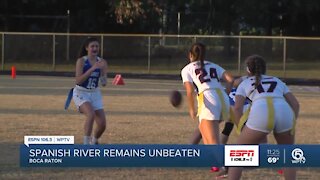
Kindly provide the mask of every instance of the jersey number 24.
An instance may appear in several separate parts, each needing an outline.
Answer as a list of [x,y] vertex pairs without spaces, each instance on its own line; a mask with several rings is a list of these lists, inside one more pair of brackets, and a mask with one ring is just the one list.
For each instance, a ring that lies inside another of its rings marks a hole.
[[210,70],[209,77],[207,71],[205,69],[199,68],[197,69],[195,69],[195,74],[198,75],[199,75],[199,79],[201,83],[208,82],[212,81],[210,80],[214,78],[219,82],[219,80],[216,69],[214,68],[210,68],[209,72]]

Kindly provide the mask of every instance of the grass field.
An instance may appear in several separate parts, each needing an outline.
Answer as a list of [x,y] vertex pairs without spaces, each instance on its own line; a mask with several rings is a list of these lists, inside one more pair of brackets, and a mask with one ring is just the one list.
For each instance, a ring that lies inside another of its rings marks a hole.
[[[77,113],[73,103],[68,111],[64,111],[63,107],[67,92],[73,85],[73,78],[59,77],[19,76],[13,80],[8,76],[0,76],[0,95],[1,99],[0,108],[0,179],[113,179],[197,179],[201,180],[214,179],[215,174],[210,172],[208,168],[19,168],[19,145],[23,143],[23,136],[28,135],[75,135],[75,143],[82,143],[84,116]],[[107,117],[107,129],[100,142],[104,144],[124,144],[128,143],[137,144],[187,144],[197,123],[190,120],[187,112],[186,101],[180,109],[173,108],[169,103],[168,95],[171,90],[177,89],[184,92],[181,81],[128,79],[124,76],[125,86],[116,86],[110,85],[110,78],[108,86],[102,89]],[[319,120],[320,114],[320,87],[289,86],[301,103],[301,113],[297,123],[296,142],[302,144],[320,144]],[[278,169],[257,169],[244,172],[243,179],[281,179],[282,177],[276,173]],[[319,179],[320,172],[318,168],[306,168],[298,170],[298,179]],[[233,132],[229,143],[234,143],[236,136]],[[274,143],[274,138],[270,137],[270,143]]]
[[[282,62],[273,62],[268,64],[267,73],[278,77],[295,78],[320,79],[320,62],[287,62],[286,71],[283,70],[283,66]],[[185,64],[175,64],[171,63],[167,64],[166,63],[158,64],[151,62],[150,69],[148,69],[147,62],[143,65],[134,65],[136,64],[128,65],[125,63],[118,65],[110,64],[108,68],[109,72],[122,73],[132,73],[155,74],[174,74],[179,75],[182,68]],[[11,70],[11,66],[16,66],[17,72],[22,71],[44,71],[49,72],[53,71],[60,72],[74,72],[75,64],[61,65],[57,64],[54,68],[53,65],[49,63],[48,64],[34,63],[5,63],[4,66],[4,70]],[[237,63],[219,63],[224,69],[231,71],[235,75],[240,75],[237,68]],[[244,73],[244,68],[240,70]]]

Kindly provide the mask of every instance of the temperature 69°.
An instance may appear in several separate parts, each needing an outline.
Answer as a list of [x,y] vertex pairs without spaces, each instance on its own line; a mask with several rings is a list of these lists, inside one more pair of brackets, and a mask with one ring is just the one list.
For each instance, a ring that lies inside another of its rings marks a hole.
[[274,164],[278,162],[279,161],[279,157],[268,157],[267,161],[268,161],[269,164]]

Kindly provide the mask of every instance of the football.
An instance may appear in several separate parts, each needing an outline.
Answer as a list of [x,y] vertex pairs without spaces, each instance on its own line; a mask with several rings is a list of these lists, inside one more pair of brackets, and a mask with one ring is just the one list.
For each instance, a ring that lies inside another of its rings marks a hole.
[[179,91],[175,90],[173,90],[170,95],[170,103],[173,105],[171,106],[178,107],[181,105],[182,101],[182,95]]

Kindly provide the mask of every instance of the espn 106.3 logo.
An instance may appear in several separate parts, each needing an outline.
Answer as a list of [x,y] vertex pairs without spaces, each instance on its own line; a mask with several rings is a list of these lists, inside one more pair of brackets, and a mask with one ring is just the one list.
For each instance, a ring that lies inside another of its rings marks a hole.
[[225,166],[259,166],[259,146],[257,145],[226,145],[225,148]]

